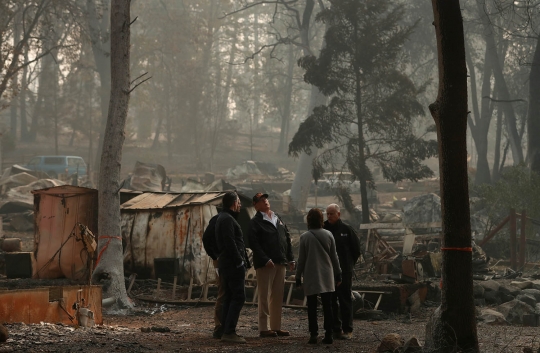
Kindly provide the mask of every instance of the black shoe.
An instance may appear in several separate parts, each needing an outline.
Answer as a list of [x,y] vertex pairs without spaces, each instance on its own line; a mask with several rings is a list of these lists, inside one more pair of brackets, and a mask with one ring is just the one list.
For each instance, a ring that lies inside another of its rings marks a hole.
[[322,343],[327,344],[332,344],[334,340],[333,341],[333,337],[332,334],[326,334],[323,340],[322,339]]
[[214,331],[213,334],[213,338],[217,339],[221,339],[222,335],[223,335],[223,331],[219,330],[218,331]]
[[308,343],[309,344],[317,344],[317,341],[318,335],[311,335],[309,340]]

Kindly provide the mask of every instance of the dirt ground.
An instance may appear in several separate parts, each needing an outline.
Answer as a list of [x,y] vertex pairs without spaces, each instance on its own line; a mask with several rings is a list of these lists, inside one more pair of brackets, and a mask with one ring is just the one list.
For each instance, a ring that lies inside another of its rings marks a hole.
[[[168,352],[345,352],[374,352],[384,336],[390,333],[397,333],[405,339],[415,336],[423,343],[426,323],[434,308],[425,307],[413,315],[390,315],[387,319],[375,321],[355,320],[354,325],[353,339],[349,341],[336,341],[331,345],[308,345],[307,314],[306,310],[283,308],[283,329],[291,330],[291,337],[259,338],[257,328],[257,306],[245,305],[238,325],[238,333],[246,338],[247,344],[238,345],[222,342],[212,338],[213,318],[213,306],[174,306],[139,303],[134,311],[126,315],[116,314],[104,314],[104,325],[86,329],[63,325],[46,323],[29,325],[21,324],[6,324],[10,334],[8,341],[0,345],[0,352],[151,352],[155,351]],[[479,323],[478,329],[481,352],[523,352],[523,347],[531,347],[535,351],[540,346],[538,328],[525,327],[489,326]],[[153,328],[168,328],[171,332],[142,332],[140,328]],[[318,321],[322,331],[322,316]]]
[[[283,328],[291,332],[291,337],[268,338],[258,338],[257,323],[257,306],[245,304],[238,326],[238,333],[247,338],[247,344],[239,345],[224,343],[212,338],[213,318],[213,306],[205,305],[189,306],[160,305],[136,300],[136,308],[128,314],[114,313],[104,313],[104,324],[88,329],[52,323],[32,324],[6,324],[10,334],[8,341],[0,344],[0,352],[151,352],[155,351],[170,352],[289,352],[374,352],[385,335],[391,333],[398,333],[406,340],[415,335],[423,345],[425,334],[425,327],[434,307],[425,307],[411,315],[388,314],[386,319],[374,321],[355,319],[353,337],[352,341],[335,341],[333,345],[308,345],[307,312],[301,309],[283,308]],[[489,326],[479,322],[478,331],[481,351],[487,353],[510,352],[523,352],[523,347],[531,347],[535,351],[540,348],[540,336],[538,328],[510,326]],[[33,246],[33,234],[29,232],[23,233],[9,232],[9,236],[21,237],[24,250],[30,251]],[[141,328],[167,328],[170,332],[142,332]],[[322,316],[319,320],[320,334],[322,334]]]

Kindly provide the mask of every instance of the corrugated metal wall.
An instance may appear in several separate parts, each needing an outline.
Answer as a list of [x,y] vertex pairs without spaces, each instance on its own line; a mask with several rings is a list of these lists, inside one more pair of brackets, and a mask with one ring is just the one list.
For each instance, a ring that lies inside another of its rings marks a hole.
[[141,277],[155,277],[154,258],[175,258],[179,260],[180,266],[180,272],[178,276],[179,283],[189,283],[192,276],[195,284],[201,284],[214,278],[214,271],[211,262],[204,249],[202,242],[202,237],[210,218],[217,213],[216,207],[212,205],[197,205],[184,207],[134,211],[122,210],[122,234],[126,246],[124,254],[125,269],[130,272],[135,272]]

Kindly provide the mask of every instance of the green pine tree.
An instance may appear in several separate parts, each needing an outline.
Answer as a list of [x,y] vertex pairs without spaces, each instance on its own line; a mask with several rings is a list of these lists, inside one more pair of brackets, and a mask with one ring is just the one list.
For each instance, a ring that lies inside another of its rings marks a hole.
[[[359,180],[363,210],[368,210],[367,185],[374,185],[371,171],[368,165],[380,167],[384,177],[390,181],[411,180],[415,181],[433,175],[432,171],[420,162],[437,154],[437,143],[433,140],[425,140],[417,136],[413,124],[416,118],[424,114],[424,109],[417,99],[424,87],[417,88],[407,76],[401,48],[415,27],[399,26],[404,14],[404,7],[387,0],[330,0],[331,6],[318,14],[316,20],[326,24],[325,45],[318,57],[306,56],[299,60],[299,65],[305,69],[305,81],[316,86],[326,95],[332,97],[329,104],[317,107],[313,112],[300,126],[289,147],[289,154],[295,156],[304,151],[310,154],[310,147],[315,146],[321,149],[330,146],[315,161],[313,174],[316,179],[326,167],[335,168],[335,161],[342,160],[355,177]],[[369,223],[369,212],[362,212],[362,223]]]

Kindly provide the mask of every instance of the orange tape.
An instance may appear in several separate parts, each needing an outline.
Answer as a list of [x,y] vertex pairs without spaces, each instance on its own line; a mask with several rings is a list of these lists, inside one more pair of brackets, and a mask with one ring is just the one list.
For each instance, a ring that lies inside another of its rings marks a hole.
[[118,236],[99,236],[98,239],[109,239],[105,245],[101,250],[98,255],[97,260],[95,266],[96,268],[100,260],[102,255],[112,240],[113,239],[118,239],[122,241],[122,237]]
[[440,251],[459,251],[468,252],[472,252],[472,247],[445,247],[440,249],[442,250]]

